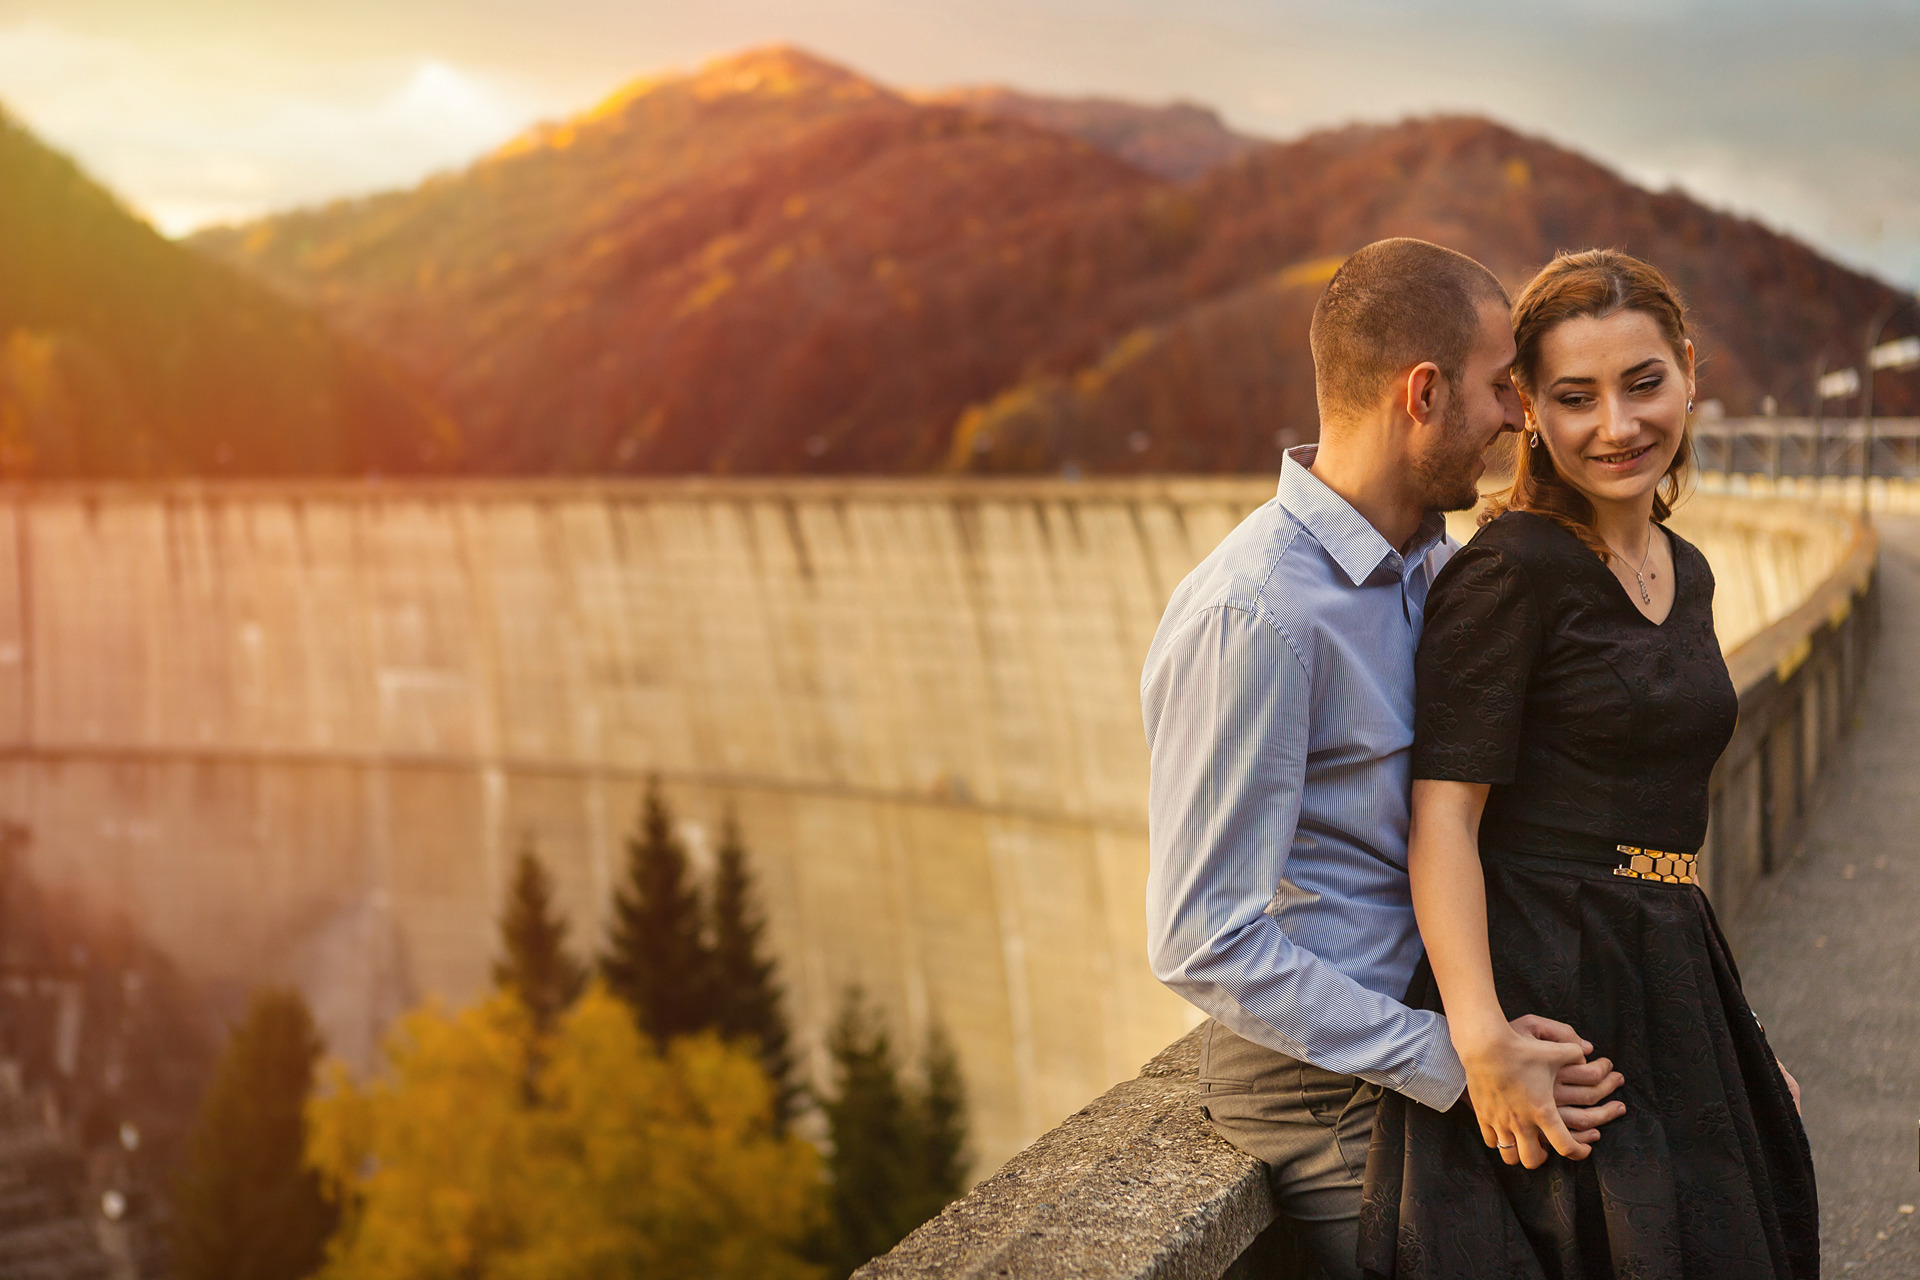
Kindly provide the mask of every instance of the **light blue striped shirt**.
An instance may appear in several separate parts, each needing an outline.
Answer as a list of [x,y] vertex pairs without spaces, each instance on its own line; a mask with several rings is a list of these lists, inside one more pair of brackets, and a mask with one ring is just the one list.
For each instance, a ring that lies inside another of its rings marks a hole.
[[1150,959],[1157,978],[1243,1037],[1335,1072],[1354,1074],[1444,1111],[1464,1090],[1465,1078],[1441,1016],[1400,1002],[1421,953],[1406,869],[1414,690],[1413,660],[1429,586],[1454,548],[1438,515],[1429,516],[1405,559],[1355,509],[1311,475],[1314,447],[1287,453],[1275,497],[1247,517],[1175,590],[1145,663],[1141,693],[1151,764],[1149,811],[1151,861],[1147,899]]

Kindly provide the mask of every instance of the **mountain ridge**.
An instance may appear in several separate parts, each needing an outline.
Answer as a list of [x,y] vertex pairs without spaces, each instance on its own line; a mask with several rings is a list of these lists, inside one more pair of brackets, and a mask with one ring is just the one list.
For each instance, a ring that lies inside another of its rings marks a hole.
[[22,478],[400,472],[454,463],[461,443],[455,425],[416,389],[369,353],[329,332],[317,318],[245,276],[164,239],[80,170],[0,111],[0,475]]
[[[1694,302],[1706,355],[1701,394],[1737,412],[1803,398],[1819,351],[1843,364],[1852,333],[1888,288],[1754,222],[1635,186],[1586,157],[1481,118],[1449,116],[1327,130],[1279,144],[1242,139],[1204,113],[1078,99],[1054,106],[1004,89],[906,95],[803,51],[780,46],[635,84],[582,116],[532,130],[470,167],[412,189],[194,236],[193,247],[267,280],[405,368],[459,421],[470,445],[465,468],[495,473],[1140,470],[1269,470],[1283,443],[1315,433],[1305,321],[1318,290],[1309,270],[1382,235],[1416,234],[1478,256],[1515,289],[1557,249],[1614,244],[1661,264]],[[1182,182],[1154,173],[1138,143],[1176,125],[1225,153]]]

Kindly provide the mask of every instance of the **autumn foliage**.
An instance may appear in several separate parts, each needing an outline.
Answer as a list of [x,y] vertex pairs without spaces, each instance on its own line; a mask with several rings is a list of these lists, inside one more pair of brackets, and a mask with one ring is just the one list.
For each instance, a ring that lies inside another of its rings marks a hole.
[[1888,289],[1752,221],[1713,211],[1677,192],[1650,193],[1581,156],[1482,119],[1446,117],[1320,132],[1289,144],[1253,145],[1188,112],[983,93],[917,100],[793,49],[768,49],[633,87],[587,115],[536,131],[467,169],[407,190],[201,235],[200,249],[272,282],[410,370],[463,425],[467,467],[488,472],[908,472],[932,470],[1272,470],[1282,445],[1317,431],[1305,323],[1326,275],[1345,253],[1382,235],[1416,234],[1474,254],[1516,287],[1561,247],[1619,246],[1659,263],[1691,297],[1701,324],[1702,396],[1744,413],[1770,394],[1791,411],[1803,408],[1817,356],[1850,363],[1864,319]]
[[410,381],[300,307],[234,271],[164,239],[71,164],[0,111],[0,477],[49,477],[402,473],[457,465],[461,441],[451,419]]
[[320,1276],[349,1280],[570,1280],[639,1275],[808,1280],[822,1275],[797,1252],[818,1233],[821,1193],[818,1156],[805,1142],[773,1132],[773,1093],[753,1054],[707,1035],[676,1040],[662,1054],[640,1033],[626,1007],[595,985],[564,1015],[540,1054],[532,1096],[524,1087],[537,1045],[531,1017],[515,996],[503,993],[454,1016],[430,1009],[409,1015],[391,1041],[387,1074],[361,1086],[337,1070],[328,1090],[309,1105],[310,1157],[341,1206],[344,1217]]
[[[413,187],[165,242],[66,162],[0,117],[0,474],[43,476],[415,473],[556,474],[1272,471],[1284,446],[1317,434],[1306,318],[1328,272],[1351,250],[1383,235],[1420,235],[1477,256],[1515,288],[1560,248],[1620,247],[1659,264],[1694,303],[1703,357],[1700,398],[1746,414],[1771,397],[1786,412],[1805,412],[1817,363],[1854,365],[1865,322],[1891,290],[1756,222],[1710,209],[1676,191],[1648,192],[1578,154],[1480,118],[1441,117],[1323,131],[1280,145],[1237,136],[1205,110],[978,90],[915,98],[794,49],[776,47],[633,85],[586,114],[536,129],[467,168]],[[1881,408],[1913,412],[1913,381],[1888,377]]]

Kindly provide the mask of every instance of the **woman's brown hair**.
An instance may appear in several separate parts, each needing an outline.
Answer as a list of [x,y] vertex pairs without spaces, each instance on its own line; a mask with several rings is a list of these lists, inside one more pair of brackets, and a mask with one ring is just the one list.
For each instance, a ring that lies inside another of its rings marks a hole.
[[[1544,337],[1561,323],[1578,318],[1602,318],[1628,310],[1651,316],[1684,368],[1688,336],[1686,303],[1657,267],[1612,248],[1560,253],[1534,277],[1515,301],[1512,312],[1516,353],[1511,376],[1532,403]],[[1608,562],[1613,554],[1592,526],[1595,514],[1589,499],[1560,475],[1545,447],[1528,447],[1524,433],[1515,451],[1514,478],[1505,491],[1492,497],[1482,523],[1510,510],[1528,511],[1556,521]],[[1680,497],[1690,468],[1692,449],[1690,422],[1683,427],[1681,442],[1655,493],[1653,520],[1666,521]]]

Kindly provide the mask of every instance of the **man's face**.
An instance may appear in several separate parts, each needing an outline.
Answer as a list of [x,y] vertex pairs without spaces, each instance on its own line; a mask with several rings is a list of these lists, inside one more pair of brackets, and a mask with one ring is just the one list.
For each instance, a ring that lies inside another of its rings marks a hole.
[[1438,424],[1415,427],[1411,465],[1425,510],[1467,510],[1478,502],[1477,482],[1485,471],[1484,453],[1502,433],[1521,429],[1524,416],[1509,374],[1515,352],[1507,308],[1490,300],[1479,305],[1479,333],[1454,385],[1442,382],[1445,404]]

